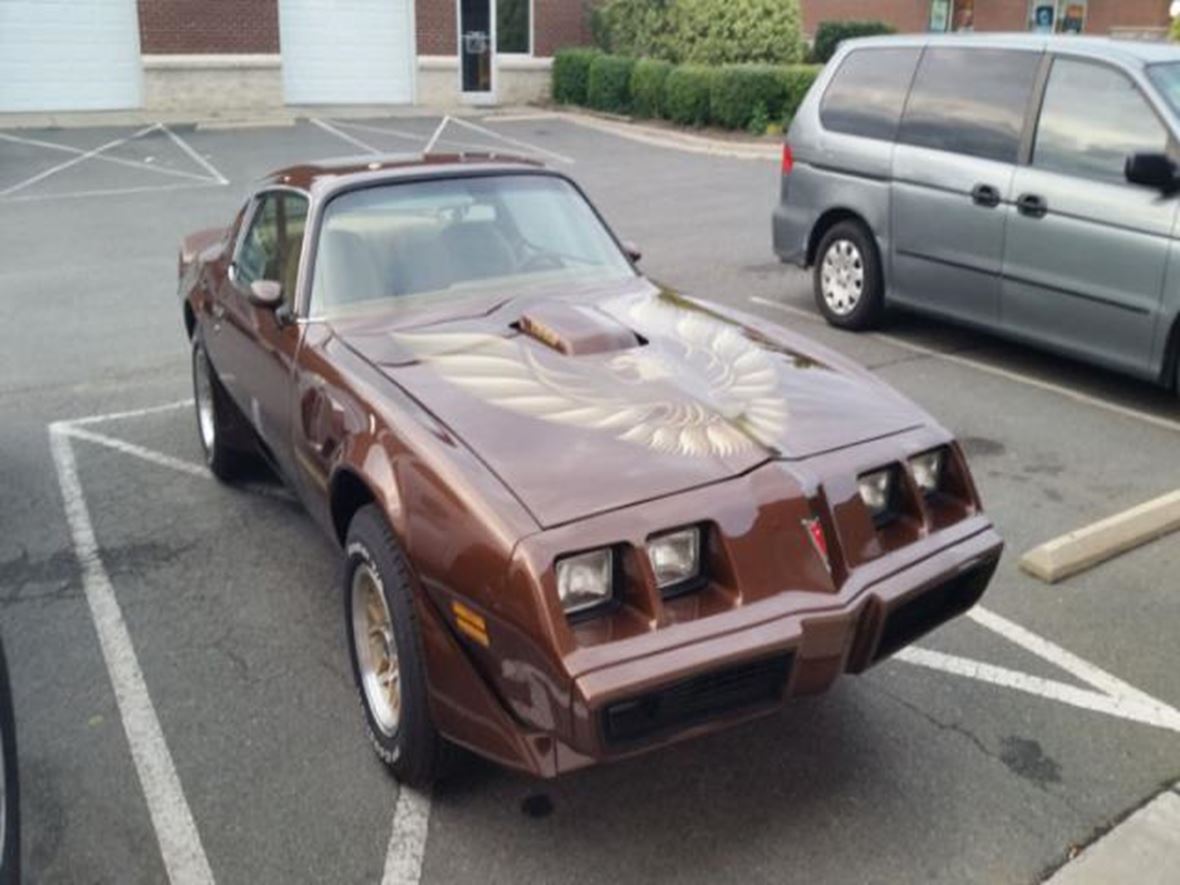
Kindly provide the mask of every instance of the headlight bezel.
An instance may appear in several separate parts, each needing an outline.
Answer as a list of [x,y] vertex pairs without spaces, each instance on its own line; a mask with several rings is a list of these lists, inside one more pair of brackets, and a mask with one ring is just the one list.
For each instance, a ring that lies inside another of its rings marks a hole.
[[[615,547],[610,545],[564,554],[554,561],[554,580],[558,603],[566,617],[572,621],[599,613],[612,608],[617,604],[619,589],[620,557]],[[562,591],[564,570],[570,569],[594,557],[606,557],[605,568],[607,590],[605,594],[568,607]]]
[[[899,515],[898,504],[900,478],[897,466],[892,464],[863,472],[857,476],[857,484],[858,494],[872,521],[878,527],[892,522]],[[876,479],[885,479],[885,488],[881,490],[873,487]],[[869,498],[876,498],[879,491],[881,498],[879,505]]]
[[[651,568],[657,591],[663,598],[667,599],[698,590],[706,581],[703,558],[705,542],[705,527],[698,524],[693,524],[660,531],[647,536],[644,546],[644,553]],[[682,576],[661,582],[660,572],[653,554],[653,545],[670,542],[683,537],[691,537],[692,561],[692,568]]]
[[[949,449],[945,446],[940,446],[911,455],[907,460],[908,469],[913,477],[915,486],[926,499],[940,493],[944,490],[949,458]],[[933,459],[933,469],[928,463]]]

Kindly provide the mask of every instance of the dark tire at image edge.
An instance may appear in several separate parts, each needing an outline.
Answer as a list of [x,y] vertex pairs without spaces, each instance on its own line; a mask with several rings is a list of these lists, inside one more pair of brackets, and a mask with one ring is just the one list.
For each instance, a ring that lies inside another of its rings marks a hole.
[[[430,714],[423,653],[409,565],[378,506],[370,505],[359,509],[350,524],[345,544],[343,583],[346,631],[354,679],[359,694],[367,732],[375,750],[401,783],[426,789],[448,770],[453,748],[437,733]],[[390,684],[396,684],[396,692],[390,692]]]
[[851,330],[869,329],[878,325],[884,312],[884,283],[878,249],[873,235],[864,224],[854,220],[845,220],[833,225],[823,236],[818,247],[813,272],[814,297],[819,311],[832,326]]

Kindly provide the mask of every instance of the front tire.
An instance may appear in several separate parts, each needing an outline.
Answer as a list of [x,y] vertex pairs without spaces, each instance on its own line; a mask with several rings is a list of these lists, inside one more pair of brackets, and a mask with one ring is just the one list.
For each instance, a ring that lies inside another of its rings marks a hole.
[[345,547],[344,590],[346,624],[354,679],[360,697],[367,731],[377,753],[401,783],[426,789],[443,773],[450,749],[435,727],[429,709],[423,652],[413,596],[410,568],[378,506],[370,505],[358,510],[349,527]]
[[836,327],[853,330],[870,329],[878,324],[884,311],[883,277],[878,251],[872,234],[861,224],[852,220],[839,222],[826,232],[819,245],[813,273],[814,294],[818,308],[828,322]]
[[228,482],[239,476],[247,463],[247,456],[230,445],[230,404],[226,393],[215,373],[201,339],[197,334],[192,342],[192,375],[198,434],[208,469],[220,480]]

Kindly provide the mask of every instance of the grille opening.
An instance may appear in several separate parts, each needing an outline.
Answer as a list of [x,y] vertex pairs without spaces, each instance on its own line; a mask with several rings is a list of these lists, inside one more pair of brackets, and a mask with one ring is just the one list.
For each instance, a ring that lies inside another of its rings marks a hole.
[[913,599],[907,601],[888,614],[873,660],[878,661],[889,656],[949,620],[967,611],[977,602],[987,585],[996,564],[992,562],[979,565],[921,593]]
[[617,702],[606,707],[602,715],[607,743],[618,744],[680,729],[742,709],[772,704],[782,699],[791,669],[792,655],[788,653],[721,669],[687,679],[637,697]]

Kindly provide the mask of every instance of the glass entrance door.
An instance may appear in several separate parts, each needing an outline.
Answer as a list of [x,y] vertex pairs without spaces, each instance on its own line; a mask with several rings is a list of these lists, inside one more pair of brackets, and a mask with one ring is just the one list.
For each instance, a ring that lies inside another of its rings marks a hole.
[[459,47],[461,92],[464,100],[475,104],[494,103],[494,0],[457,0],[458,5]]

